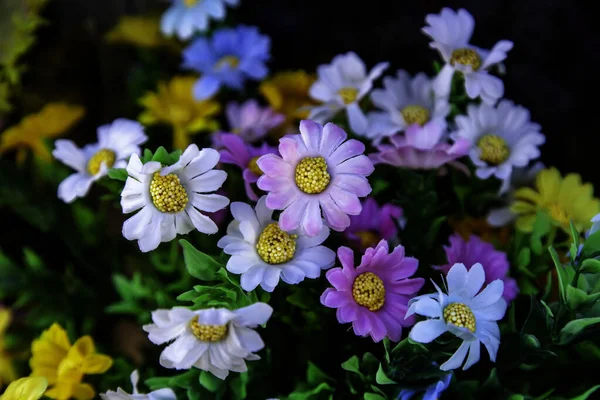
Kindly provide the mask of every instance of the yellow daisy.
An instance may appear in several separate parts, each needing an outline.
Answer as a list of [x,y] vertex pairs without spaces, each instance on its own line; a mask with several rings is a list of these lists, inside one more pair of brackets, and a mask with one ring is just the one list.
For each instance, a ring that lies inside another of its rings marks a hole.
[[37,113],[26,117],[18,124],[5,130],[0,136],[0,155],[9,150],[17,149],[17,162],[24,162],[26,155],[26,149],[29,148],[36,156],[45,161],[49,162],[53,159],[50,152],[44,141],[45,139],[54,138],[64,135],[70,128],[82,118],[85,112],[84,108],[80,106],[75,106],[62,103],[50,103]]
[[13,365],[11,356],[5,352],[5,340],[4,335],[12,319],[12,314],[10,310],[4,308],[0,308],[0,388],[16,379],[16,374]]
[[570,230],[569,220],[573,222],[576,228],[581,232],[591,227],[591,219],[600,212],[600,201],[593,197],[593,187],[590,183],[582,184],[580,174],[569,174],[562,178],[556,167],[540,171],[536,178],[536,190],[527,187],[517,190],[515,194],[515,201],[511,207],[511,211],[518,215],[516,225],[518,229],[527,232],[531,232],[535,221],[536,214],[539,210],[544,211],[549,215],[554,225],[558,226],[569,234]]
[[270,106],[276,111],[286,116],[286,121],[279,130],[280,134],[292,131],[297,131],[299,120],[308,118],[309,112],[305,107],[312,106],[316,104],[309,96],[309,89],[316,79],[315,76],[300,70],[301,71],[287,71],[278,73],[268,80],[262,82],[259,89],[261,93],[267,100]]
[[47,380],[42,377],[25,377],[12,382],[7,388],[3,395],[0,396],[0,400],[38,400],[43,396],[48,384]]
[[129,44],[140,47],[152,48],[156,47],[165,46],[177,47],[176,43],[163,37],[160,31],[160,18],[152,16],[122,16],[114,28],[106,34],[105,38],[108,42]]
[[40,338],[32,342],[32,358],[30,359],[31,375],[46,378],[51,386],[44,394],[48,397],[59,400],[66,400],[74,396],[79,400],[85,400],[94,398],[95,392],[92,386],[82,382],[84,374],[101,374],[107,371],[112,365],[112,359],[108,356],[96,353],[93,339],[88,336],[81,337],[72,346],[66,332],[59,324],[54,323],[48,330],[44,331]]
[[210,99],[201,101],[194,100],[192,89],[198,78],[191,76],[177,76],[167,83],[163,82],[159,84],[157,93],[151,92],[145,95],[140,101],[145,110],[139,117],[140,122],[146,125],[161,123],[170,124],[173,129],[173,148],[184,150],[191,142],[190,136],[201,131],[215,131],[219,127],[217,121],[213,119],[220,111],[220,104]]

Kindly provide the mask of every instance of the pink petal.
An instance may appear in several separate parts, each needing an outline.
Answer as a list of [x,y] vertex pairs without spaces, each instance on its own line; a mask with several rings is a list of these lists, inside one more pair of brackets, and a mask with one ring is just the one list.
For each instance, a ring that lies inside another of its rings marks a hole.
[[351,193],[353,193],[357,196],[362,197],[366,196],[371,193],[372,189],[368,181],[364,176],[358,175],[340,174],[335,176],[332,182],[332,185],[338,186],[338,187]]
[[257,164],[262,171],[267,175],[274,176],[278,176],[287,175],[291,173],[292,169],[291,165],[286,162],[281,158],[274,154],[266,154],[257,159]]
[[295,163],[300,156],[299,155],[298,146],[297,142],[293,139],[289,138],[281,138],[280,141],[279,147],[278,149],[284,161],[291,163]]
[[323,130],[323,134],[321,139],[320,150],[321,154],[325,156],[330,156],[347,137],[347,135],[345,131],[336,125],[332,123],[327,123]]
[[358,310],[358,314],[356,319],[353,323],[354,333],[358,336],[366,336],[372,329],[371,323],[368,317],[366,312],[362,310]]
[[298,197],[298,193],[291,186],[286,190],[285,186],[282,190],[269,192],[266,199],[266,205],[269,209],[276,210],[282,210],[288,208],[292,202],[296,201]]
[[327,161],[332,165],[337,165],[350,158],[363,154],[365,150],[364,144],[358,140],[350,139],[339,146],[330,156]]
[[[308,200],[304,197],[299,197],[289,205],[280,215],[279,224],[281,228],[286,231],[296,230],[300,225],[304,216],[305,211],[308,205]],[[267,197],[267,206],[269,202]]]
[[352,283],[348,277],[343,273],[341,268],[334,268],[327,271],[326,276],[327,280],[333,285],[335,289],[340,290],[345,290],[347,291],[351,289]]
[[320,198],[320,204],[326,221],[329,227],[337,231],[342,231],[346,229],[350,224],[350,219],[347,214],[343,212],[337,204],[328,196],[324,196]]
[[308,150],[312,152],[318,152],[320,147],[321,135],[323,128],[320,124],[310,120],[302,120],[300,123],[299,128],[302,139]]
[[344,269],[354,269],[354,253],[350,248],[343,246],[342,246],[338,248],[337,254],[340,261]]
[[309,237],[313,237],[317,235],[322,231],[323,225],[321,215],[321,211],[318,200],[313,199],[308,202],[308,204],[302,224],[303,228]]
[[352,322],[358,318],[358,307],[361,307],[355,304],[350,304],[344,307],[338,308],[336,314],[337,318],[340,323],[347,323]]
[[343,162],[335,167],[335,173],[354,174],[365,175],[370,175],[374,170],[373,162],[366,156],[360,155],[353,158],[347,160]]
[[343,190],[335,186],[330,189],[329,193],[331,197],[343,212],[353,215],[359,215],[362,209],[362,206],[357,196],[350,192]]
[[323,294],[321,298],[322,304],[328,307],[333,308],[337,308],[345,306],[354,301],[349,293],[350,292],[345,292],[335,291],[334,289],[328,288]]

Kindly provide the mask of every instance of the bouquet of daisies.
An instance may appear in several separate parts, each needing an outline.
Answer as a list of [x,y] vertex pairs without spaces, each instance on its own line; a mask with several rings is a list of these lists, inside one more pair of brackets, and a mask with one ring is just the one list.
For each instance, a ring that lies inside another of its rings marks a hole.
[[[132,112],[100,124],[94,142],[59,138],[75,128],[86,112],[82,106],[56,101],[14,122],[15,106],[2,113],[0,207],[12,211],[4,227],[23,226],[30,236],[8,239],[0,250],[0,399],[71,399],[329,399],[590,399],[600,387],[595,369],[600,361],[600,201],[593,196],[593,187],[574,173],[565,175],[538,162],[546,138],[526,108],[506,99],[501,75],[513,42],[501,39],[489,50],[470,42],[476,24],[469,11],[447,9],[426,16],[423,30],[437,56],[432,69],[413,75],[384,61],[369,68],[355,52],[338,55],[315,71],[269,71],[271,39],[257,27],[231,23],[238,0],[174,0],[161,16],[124,17],[105,37],[110,46],[137,48],[139,59],[131,77]],[[9,100],[20,97],[19,83],[6,85]]]

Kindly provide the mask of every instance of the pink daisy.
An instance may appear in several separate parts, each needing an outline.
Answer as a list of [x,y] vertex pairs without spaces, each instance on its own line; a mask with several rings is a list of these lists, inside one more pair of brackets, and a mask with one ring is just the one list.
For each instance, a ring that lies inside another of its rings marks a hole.
[[281,229],[289,231],[302,227],[309,237],[315,236],[322,230],[322,212],[326,225],[337,231],[344,231],[350,224],[349,215],[359,215],[362,209],[359,197],[366,197],[371,191],[371,187],[366,177],[375,170],[372,161],[364,154],[365,146],[360,141],[352,139],[348,140],[346,132],[331,122],[324,126],[309,120],[302,120],[300,124],[300,134],[280,138],[279,151],[282,157],[272,154],[263,155],[257,162],[264,175],[259,178],[257,186],[268,193],[266,203],[270,209],[283,210],[279,222]]
[[391,240],[398,234],[397,221],[403,216],[403,210],[399,207],[392,204],[385,204],[380,207],[374,198],[368,197],[363,202],[363,211],[358,215],[350,217],[351,223],[349,227],[345,230],[344,234],[353,244],[358,249],[362,250],[374,246],[382,239]]
[[334,288],[327,288],[321,297],[321,304],[331,308],[337,308],[337,318],[340,323],[352,323],[355,334],[359,336],[370,335],[376,343],[386,337],[395,342],[401,341],[402,327],[414,325],[414,317],[405,319],[409,300],[415,296],[424,284],[424,278],[408,279],[417,271],[418,259],[406,257],[403,246],[396,246],[390,254],[386,240],[381,240],[376,248],[367,248],[358,267],[354,268],[354,252],[345,246],[338,249],[338,257],[343,267],[329,270],[325,275]]
[[252,184],[257,182],[259,178],[263,173],[257,164],[257,160],[263,155],[268,154],[277,154],[277,149],[264,143],[259,147],[255,147],[249,144],[245,143],[243,139],[234,134],[224,134],[218,134],[218,140],[223,148],[219,151],[221,156],[220,162],[237,165],[243,170],[243,177],[246,193],[250,200],[257,201],[258,197],[253,189]]
[[230,102],[227,106],[226,113],[230,128],[230,131],[239,135],[247,142],[254,142],[263,138],[270,131],[283,123],[285,119],[284,115],[276,112],[271,107],[261,107],[256,100],[249,100],[241,105],[235,102]]

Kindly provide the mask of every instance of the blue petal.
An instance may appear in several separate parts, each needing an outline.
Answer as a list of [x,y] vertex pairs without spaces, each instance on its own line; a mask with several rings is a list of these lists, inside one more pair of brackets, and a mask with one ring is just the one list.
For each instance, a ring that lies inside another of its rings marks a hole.
[[471,342],[470,346],[469,353],[467,360],[464,366],[463,365],[463,370],[466,370],[476,363],[480,358],[480,349],[481,343],[477,340],[472,342]]
[[240,70],[244,72],[248,75],[254,79],[259,80],[263,79],[268,73],[268,68],[260,61],[253,59],[245,59],[240,65]]
[[446,326],[445,322],[439,319],[432,319],[419,322],[414,326],[408,336],[414,341],[421,343],[429,343],[434,340],[446,331]]
[[183,55],[184,62],[182,67],[202,72],[210,71],[215,63],[217,59],[207,39],[203,38],[199,38],[194,41],[184,50]]
[[220,88],[221,82],[217,77],[210,75],[204,75],[197,81],[193,88],[193,92],[194,96],[197,100],[201,100],[206,99],[214,95]]
[[446,371],[458,368],[462,365],[465,358],[469,349],[470,342],[463,341],[461,345],[448,361],[445,362],[440,368],[441,370]]

